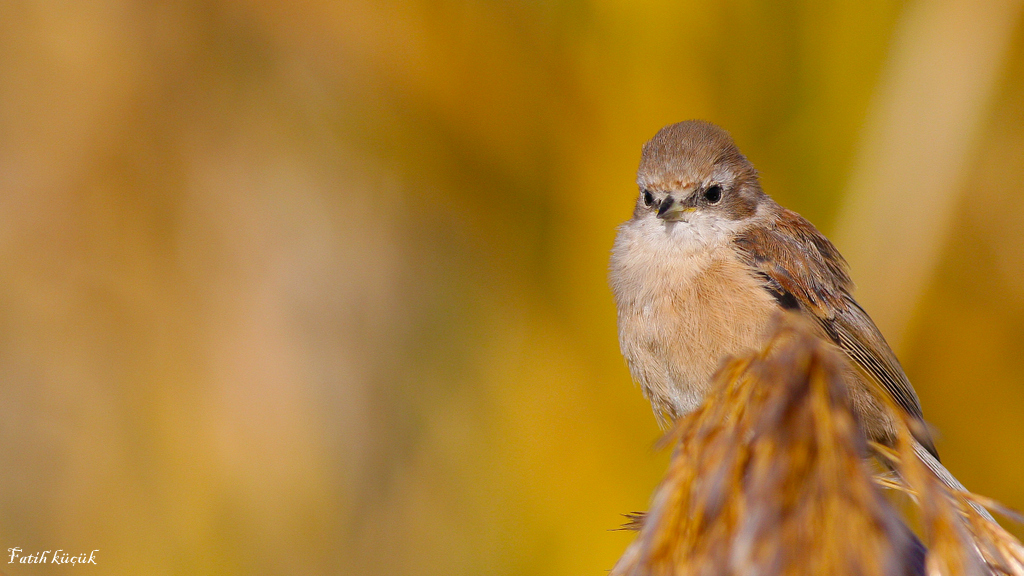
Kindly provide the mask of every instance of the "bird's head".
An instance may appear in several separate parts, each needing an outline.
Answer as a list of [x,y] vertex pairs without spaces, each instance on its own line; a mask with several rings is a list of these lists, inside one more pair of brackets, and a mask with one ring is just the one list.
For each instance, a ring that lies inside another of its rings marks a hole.
[[755,168],[739,151],[727,132],[710,123],[692,120],[666,126],[644,145],[637,179],[639,195],[634,213],[634,221],[673,223],[684,222],[696,228],[716,228],[731,227],[756,215],[760,204],[768,199],[761,189]]

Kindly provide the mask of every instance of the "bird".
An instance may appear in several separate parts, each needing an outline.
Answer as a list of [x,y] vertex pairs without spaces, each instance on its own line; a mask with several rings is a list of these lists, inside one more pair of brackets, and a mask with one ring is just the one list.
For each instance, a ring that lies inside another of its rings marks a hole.
[[[866,311],[855,301],[848,266],[838,249],[808,220],[781,205],[764,192],[757,171],[724,129],[706,121],[689,120],[664,127],[643,146],[637,177],[638,191],[632,218],[619,226],[611,253],[609,280],[617,311],[619,343],[632,377],[650,402],[662,426],[696,409],[707,395],[714,374],[723,360],[763,348],[776,314],[796,314],[809,321],[817,335],[848,358],[844,372],[851,402],[867,439],[891,447],[896,437],[893,405],[914,423],[924,423],[920,400],[893,351]],[[915,452],[949,487],[964,488],[943,466],[927,427],[914,425]]]

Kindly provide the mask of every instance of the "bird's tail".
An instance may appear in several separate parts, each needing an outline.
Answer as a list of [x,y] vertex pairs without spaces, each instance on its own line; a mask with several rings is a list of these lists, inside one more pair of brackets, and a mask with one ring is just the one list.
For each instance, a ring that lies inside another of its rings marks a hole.
[[[932,453],[921,444],[915,440],[913,445],[914,453],[943,484],[955,492],[969,493],[961,482],[946,469]],[[983,507],[973,501],[969,501],[970,505],[980,514],[989,521],[996,522],[992,515]]]

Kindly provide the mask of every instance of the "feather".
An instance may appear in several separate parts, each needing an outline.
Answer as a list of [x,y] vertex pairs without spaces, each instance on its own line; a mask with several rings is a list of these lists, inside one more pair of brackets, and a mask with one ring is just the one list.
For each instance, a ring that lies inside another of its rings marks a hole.
[[[921,421],[923,416],[919,400],[895,355],[869,316],[851,295],[852,285],[845,261],[834,245],[803,217],[770,201],[771,205],[765,207],[775,217],[763,220],[773,224],[750,227],[736,236],[735,243],[743,260],[764,283],[765,288],[783,308],[797,310],[813,319],[823,332],[852,362],[859,371],[880,387],[899,407],[916,420]],[[917,433],[918,441],[937,459],[937,450],[923,425]]]

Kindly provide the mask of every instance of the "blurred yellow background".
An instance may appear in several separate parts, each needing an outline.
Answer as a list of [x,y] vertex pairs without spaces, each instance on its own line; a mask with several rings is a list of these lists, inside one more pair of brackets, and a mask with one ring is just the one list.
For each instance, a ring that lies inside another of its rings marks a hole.
[[[1022,510],[1024,501],[1024,16],[1021,1],[655,2],[365,1],[66,2],[10,0],[0,14],[0,547],[97,553],[98,566],[75,569],[98,574],[599,575],[610,569],[633,535],[614,531],[625,512],[644,509],[668,459],[651,448],[660,431],[620,357],[605,267],[616,226],[631,215],[640,146],[663,125],[688,118],[709,119],[730,130],[774,197],[820,226],[849,258],[862,301],[895,346],[937,432],[944,462],[968,487]],[[70,567],[6,564],[4,575],[65,574]]]

